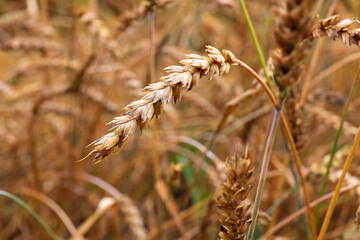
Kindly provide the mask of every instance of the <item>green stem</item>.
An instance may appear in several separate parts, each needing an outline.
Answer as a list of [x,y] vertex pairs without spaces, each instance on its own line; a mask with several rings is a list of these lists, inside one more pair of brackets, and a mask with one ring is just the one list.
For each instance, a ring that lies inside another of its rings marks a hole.
[[56,235],[41,217],[29,206],[19,198],[12,194],[2,190],[0,190],[0,195],[2,195],[14,201],[32,215],[38,223],[42,226],[52,239],[57,240],[59,239]]
[[[360,74],[360,67],[352,85],[349,96],[348,97],[345,105],[340,124],[338,131],[337,131],[330,157],[323,180],[320,193],[320,198],[324,195],[329,175],[330,169],[332,165],[335,154],[337,150],[338,144],[346,117],[347,117],[348,109],[351,101],[353,97],[359,80]],[[319,213],[319,212],[321,205],[319,204],[316,209],[315,214],[315,218],[317,221]]]
[[261,170],[259,178],[258,185],[254,202],[254,207],[252,213],[252,223],[248,231],[247,238],[245,239],[251,240],[254,238],[255,228],[259,211],[260,206],[265,184],[267,172],[268,172],[268,168],[273,145],[276,133],[279,125],[282,108],[282,101],[280,100],[276,108],[275,107],[272,123],[267,140],[267,141],[263,158]]
[[243,12],[248,26],[253,40],[256,48],[257,53],[263,69],[267,84],[269,87],[272,93],[274,94],[274,91],[268,74],[264,57],[260,46],[251,20],[244,2],[243,0],[239,0],[239,2],[241,6]]

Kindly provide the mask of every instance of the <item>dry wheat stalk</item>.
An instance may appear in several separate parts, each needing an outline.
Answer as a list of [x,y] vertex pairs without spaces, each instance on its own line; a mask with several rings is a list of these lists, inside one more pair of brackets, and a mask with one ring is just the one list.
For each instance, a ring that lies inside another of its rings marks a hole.
[[221,186],[221,191],[222,195],[218,197],[216,201],[217,203],[220,226],[220,230],[218,236],[218,240],[234,240],[245,239],[246,232],[252,221],[247,214],[249,208],[252,204],[244,202],[250,192],[251,186],[248,182],[254,170],[250,169],[250,160],[246,157],[244,158],[240,157],[239,153],[235,153],[232,157],[226,160],[226,171],[227,179]]
[[121,54],[120,49],[117,43],[113,37],[110,30],[102,21],[98,19],[94,13],[89,11],[80,10],[79,9],[78,14],[82,22],[88,26],[91,34],[95,36],[108,50],[114,57],[118,59],[121,58]]
[[[358,197],[360,197],[360,193],[359,178],[349,173],[347,173],[345,177],[344,182],[346,185],[355,184],[359,185],[354,189],[355,193]],[[329,179],[331,182],[336,183],[339,181],[341,174],[342,170],[340,169],[335,171],[334,171],[329,175]]]
[[316,29],[312,33],[312,37],[317,38],[324,37],[322,36],[327,36],[332,39],[338,38],[342,39],[345,44],[349,46],[352,44],[359,46],[360,40],[360,28],[351,29],[350,27],[356,23],[360,23],[360,21],[354,18],[350,19],[345,19],[340,21],[340,15],[335,15],[324,19],[320,20]]
[[163,8],[167,6],[168,4],[172,2],[172,0],[145,0],[147,1],[142,1],[138,8],[135,9],[131,11],[127,11],[124,15],[119,18],[119,21],[118,30],[123,31],[135,23],[135,22],[144,17],[150,12],[153,7],[159,8]]
[[275,73],[276,81],[281,87],[288,87],[289,91],[285,105],[286,112],[288,117],[289,124],[297,149],[301,149],[303,146],[303,129],[302,125],[303,111],[302,109],[297,109],[296,102],[297,104],[300,89],[296,84],[298,81],[302,72],[300,62],[305,58],[310,47],[310,41],[308,37],[311,33],[314,27],[315,19],[309,16],[310,1],[304,0],[287,0],[285,1],[279,1],[275,11],[276,20],[275,31],[275,38],[279,48],[273,51],[271,55],[275,68],[274,75]]
[[108,134],[90,144],[96,148],[88,155],[95,154],[95,163],[100,162],[106,157],[117,147],[121,147],[124,143],[134,132],[137,126],[143,130],[155,115],[157,119],[161,114],[164,105],[169,103],[173,98],[175,103],[181,99],[182,92],[182,88],[186,88],[190,91],[196,85],[201,77],[207,76],[209,80],[214,76],[223,74],[228,72],[231,64],[235,64],[236,58],[229,50],[223,50],[222,53],[217,49],[211,46],[205,46],[209,57],[204,57],[194,54],[185,55],[187,59],[180,61],[184,66],[170,66],[164,69],[169,75],[162,77],[160,82],[148,85],[145,89],[145,96],[140,100],[131,103],[125,107],[126,112],[121,116],[116,118],[108,124],[114,125]]

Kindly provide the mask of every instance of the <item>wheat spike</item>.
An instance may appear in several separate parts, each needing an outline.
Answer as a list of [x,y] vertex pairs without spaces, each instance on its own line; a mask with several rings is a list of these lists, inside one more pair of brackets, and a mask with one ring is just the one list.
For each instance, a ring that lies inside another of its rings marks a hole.
[[281,87],[289,87],[289,92],[285,105],[286,113],[288,118],[289,124],[297,149],[301,149],[303,146],[303,128],[302,123],[303,113],[303,109],[297,109],[296,103],[298,102],[299,91],[300,91],[299,87],[296,85],[302,72],[301,61],[305,58],[310,47],[310,41],[308,37],[311,33],[314,27],[315,19],[310,17],[308,13],[310,6],[310,2],[306,0],[288,0],[286,1],[279,1],[275,11],[276,20],[275,31],[275,38],[279,48],[273,51],[271,55],[275,68],[275,74],[277,82]]
[[108,134],[90,144],[96,148],[88,155],[95,153],[95,163],[102,161],[106,157],[117,147],[121,147],[124,143],[134,132],[138,126],[142,132],[154,116],[158,118],[161,114],[164,105],[170,103],[172,98],[175,103],[181,100],[182,88],[189,90],[196,86],[200,78],[207,76],[209,80],[214,76],[229,72],[230,65],[235,63],[236,58],[229,50],[223,50],[222,53],[217,49],[211,46],[206,46],[206,51],[209,57],[204,57],[194,54],[187,55],[185,59],[179,62],[184,66],[170,66],[164,69],[169,74],[161,78],[162,81],[148,85],[145,89],[145,96],[141,99],[131,103],[125,107],[126,112],[121,116],[117,117],[108,124],[114,125]]
[[95,14],[94,13],[89,11],[79,10],[78,13],[79,16],[81,21],[89,27],[90,33],[96,37],[107,49],[114,57],[118,59],[121,58],[121,54],[120,49],[117,43],[113,37],[110,30],[101,20],[97,19]]
[[324,36],[328,36],[329,38],[334,40],[338,38],[342,39],[345,44],[349,46],[352,44],[359,46],[360,40],[360,28],[350,28],[355,24],[360,22],[360,21],[355,18],[340,20],[340,15],[336,15],[320,20],[316,29],[313,30],[312,35],[313,38],[319,38]]
[[245,202],[251,187],[248,182],[254,170],[250,169],[250,159],[240,157],[239,153],[235,153],[232,157],[226,160],[226,171],[227,179],[221,187],[221,191],[222,195],[218,197],[216,201],[217,203],[220,226],[220,230],[218,236],[218,240],[241,240],[245,239],[246,232],[252,221],[247,215],[248,210],[251,204]]

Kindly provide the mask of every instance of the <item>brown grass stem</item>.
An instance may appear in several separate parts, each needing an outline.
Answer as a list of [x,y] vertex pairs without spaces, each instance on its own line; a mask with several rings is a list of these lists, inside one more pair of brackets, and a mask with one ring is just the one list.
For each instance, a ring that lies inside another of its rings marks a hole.
[[282,101],[280,101],[274,111],[274,114],[271,126],[267,140],[265,148],[264,156],[263,157],[261,170],[258,182],[258,185],[254,202],[254,205],[251,218],[252,218],[252,222],[247,235],[247,239],[251,240],[254,238],[255,228],[259,212],[262,195],[264,190],[266,177],[268,170],[269,163],[273,145],[280,120],[282,105]]
[[234,61],[241,67],[248,71],[261,85],[269,97],[272,102],[275,107],[277,104],[276,100],[271,90],[266,83],[253,69],[243,62],[237,59]]
[[[316,233],[313,215],[310,205],[310,198],[307,190],[306,183],[306,182],[303,176],[300,159],[298,153],[296,149],[296,146],[289,127],[285,118],[281,111],[280,113],[281,115],[281,122],[283,127],[294,158],[301,185],[302,185],[303,192],[305,201],[305,205],[307,206],[307,216],[309,221],[310,227],[313,237],[313,239],[316,239]],[[237,63],[255,77],[262,86],[269,97],[274,106],[277,107],[277,104],[275,98],[272,93],[271,91],[265,83],[257,73],[247,65],[239,60],[237,59]]]
[[324,220],[319,234],[318,240],[323,240],[329,223],[338,198],[339,196],[340,191],[346,175],[351,163],[355,153],[355,151],[359,143],[360,139],[360,126],[355,137],[354,142],[350,150],[347,158],[343,167],[340,178],[336,186],[333,197],[332,198],[329,206]]
[[285,133],[291,149],[294,158],[300,181],[303,191],[304,198],[307,211],[307,216],[312,234],[313,235],[313,239],[316,239],[316,233],[314,219],[312,210],[310,206],[310,198],[309,194],[307,190],[306,183],[304,176],[302,172],[302,168],[299,156],[296,149],[296,146],[289,128],[285,118],[282,114],[281,119]]

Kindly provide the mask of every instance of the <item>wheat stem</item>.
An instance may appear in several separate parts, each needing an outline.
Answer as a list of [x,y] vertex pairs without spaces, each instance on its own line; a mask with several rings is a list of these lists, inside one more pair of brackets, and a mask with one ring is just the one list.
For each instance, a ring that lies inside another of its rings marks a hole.
[[239,2],[241,6],[243,12],[247,23],[253,40],[255,45],[258,56],[263,69],[267,84],[272,93],[274,93],[274,91],[272,85],[270,81],[270,78],[268,74],[264,57],[260,46],[250,17],[247,10],[246,6],[243,0],[239,0]]
[[269,163],[273,145],[280,120],[282,106],[282,102],[281,100],[275,109],[272,123],[267,140],[264,155],[263,157],[261,170],[259,178],[258,185],[254,202],[254,207],[252,213],[252,223],[250,226],[247,236],[247,240],[252,240],[254,236],[257,219],[259,212],[260,205],[265,184],[266,177],[268,170]]
[[319,234],[318,240],[322,240],[324,237],[332,214],[341,189],[341,187],[351,163],[356,149],[359,143],[360,139],[360,126],[355,137],[354,142],[349,153],[346,161],[342,170],[342,172],[339,180],[335,189],[335,192],[332,198],[329,206],[324,220]]
[[241,67],[248,71],[261,85],[264,89],[265,91],[268,95],[274,106],[278,105],[277,104],[276,100],[274,96],[273,92],[270,87],[272,85],[268,86],[263,80],[253,69],[243,62],[237,59],[235,59],[235,62]]
[[[295,143],[286,120],[282,112],[281,113],[281,122],[283,127],[294,158],[296,164],[297,170],[299,176],[303,191],[305,202],[305,204],[307,208],[307,215],[313,237],[313,239],[316,239],[316,234],[314,221],[312,211],[310,205],[310,198],[307,189],[305,180],[302,172],[300,159],[297,151]],[[274,106],[277,107],[277,104],[275,98],[268,87],[262,80],[260,76],[252,69],[248,66],[240,61],[241,60],[236,59],[236,63],[237,63],[242,67],[251,73],[258,81],[263,87],[271,100]]]

